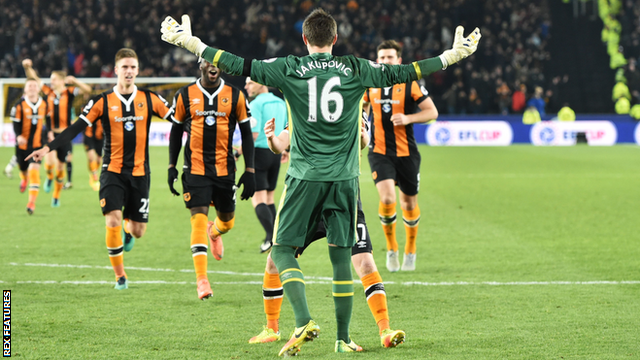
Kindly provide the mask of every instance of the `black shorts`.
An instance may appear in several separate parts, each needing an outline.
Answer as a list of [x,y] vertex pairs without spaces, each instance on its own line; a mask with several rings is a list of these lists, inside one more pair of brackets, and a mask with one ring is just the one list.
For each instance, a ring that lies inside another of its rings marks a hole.
[[193,175],[187,172],[183,172],[182,176],[183,194],[184,201],[187,208],[206,206],[215,206],[216,210],[223,213],[230,213],[235,211],[236,197],[235,173],[222,177],[213,178],[199,175]]
[[421,157],[419,153],[406,157],[387,156],[370,151],[368,157],[373,179],[376,184],[380,181],[389,179],[393,179],[404,194],[411,196],[418,194],[419,190],[420,176],[420,169]]
[[264,190],[271,191],[275,190],[277,183],[280,167],[281,154],[274,154],[270,149],[256,148],[255,151],[255,167],[256,191],[260,191]]
[[[358,199],[357,214],[357,232],[356,230],[357,240],[352,249],[352,256],[361,253],[372,253],[372,245],[365,219],[365,216],[362,210],[362,205],[359,197]],[[316,232],[312,236],[311,241],[307,241],[305,247],[298,247],[295,252],[295,258],[299,257],[309,245],[318,240],[326,237],[326,229],[323,221],[319,221]]]
[[32,149],[22,150],[16,147],[15,151],[17,164],[18,164],[20,171],[26,171],[31,163],[41,164],[40,163],[40,161],[35,162],[32,158],[28,160],[24,159],[34,151],[39,150],[39,148],[37,149]]
[[83,140],[84,146],[86,151],[94,150],[96,152],[97,156],[102,157],[104,139],[98,140],[94,137],[88,137],[85,135]]
[[104,214],[114,210],[123,210],[123,218],[138,222],[144,223],[148,222],[149,208],[149,198],[150,176],[135,176],[128,174],[119,174],[105,170],[101,172],[100,179],[100,189],[99,193],[102,212]]
[[[68,154],[72,153],[72,144],[71,142],[67,142],[62,145],[55,150],[57,154],[57,157],[58,161],[62,162],[66,162],[66,158]],[[58,137],[61,134],[54,133],[54,138]]]

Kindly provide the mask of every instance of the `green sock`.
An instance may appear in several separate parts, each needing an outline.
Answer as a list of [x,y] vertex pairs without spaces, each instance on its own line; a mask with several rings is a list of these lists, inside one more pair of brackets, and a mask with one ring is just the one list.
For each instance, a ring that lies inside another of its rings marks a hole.
[[342,340],[348,343],[350,342],[349,333],[349,326],[352,313],[354,288],[353,285],[353,279],[351,269],[351,248],[329,246],[329,253],[333,268],[333,286],[332,286],[337,325],[337,340]]
[[279,271],[280,277],[284,291],[293,309],[296,322],[296,327],[301,327],[307,324],[311,319],[308,307],[306,296],[304,278],[303,274],[294,255],[295,249],[289,246],[275,245],[271,251],[271,257]]

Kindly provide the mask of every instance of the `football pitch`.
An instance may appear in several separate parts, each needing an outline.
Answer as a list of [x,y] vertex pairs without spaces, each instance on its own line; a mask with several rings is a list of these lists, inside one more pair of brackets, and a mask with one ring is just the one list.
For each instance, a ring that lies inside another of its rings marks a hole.
[[[331,291],[331,268],[325,241],[316,242],[299,260],[306,278],[310,312],[322,330],[318,339],[301,347],[301,359],[353,358],[372,359],[639,359],[640,351],[640,146],[590,147],[537,147],[527,146],[458,148],[422,146],[421,185],[419,199],[421,211],[416,272],[389,273],[385,266],[386,247],[378,217],[378,196],[364,155],[362,164],[361,193],[378,266],[386,288],[392,328],[406,330],[407,342],[393,349],[382,349],[374,320],[367,306],[361,283],[356,284],[350,337],[366,350],[361,354],[334,354],[336,328]],[[282,341],[254,346],[246,342],[266,325],[261,290],[266,255],[258,252],[264,233],[249,201],[237,201],[235,228],[224,237],[225,255],[219,262],[209,256],[209,277],[215,295],[207,301],[198,301],[189,242],[190,230],[189,214],[181,198],[171,196],[166,181],[168,148],[156,147],[150,149],[152,175],[148,231],[123,258],[130,282],[128,291],[116,291],[105,243],[105,227],[97,193],[90,189],[83,147],[74,147],[73,189],[62,191],[61,208],[51,208],[51,195],[41,190],[34,216],[26,214],[27,193],[19,194],[16,168],[13,180],[0,175],[0,286],[11,291],[11,323],[12,357],[28,359],[274,359],[293,329],[293,312],[285,299],[280,322]],[[402,252],[405,234],[398,205],[397,235]],[[13,148],[0,148],[0,164],[2,169],[13,153]],[[239,162],[238,178],[245,167]]]

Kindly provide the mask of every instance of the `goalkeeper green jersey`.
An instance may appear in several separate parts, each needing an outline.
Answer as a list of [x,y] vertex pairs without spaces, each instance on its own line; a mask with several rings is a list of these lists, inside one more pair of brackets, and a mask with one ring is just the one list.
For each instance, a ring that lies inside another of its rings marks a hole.
[[279,88],[284,95],[287,105],[291,146],[291,162],[287,174],[298,179],[313,181],[341,181],[355,178],[359,176],[360,129],[363,94],[367,88],[379,88],[417,80],[421,75],[416,72],[416,65],[389,66],[350,56],[334,56],[328,53],[315,53],[304,57],[292,56],[262,60],[253,60],[251,64],[251,79],[261,84]]

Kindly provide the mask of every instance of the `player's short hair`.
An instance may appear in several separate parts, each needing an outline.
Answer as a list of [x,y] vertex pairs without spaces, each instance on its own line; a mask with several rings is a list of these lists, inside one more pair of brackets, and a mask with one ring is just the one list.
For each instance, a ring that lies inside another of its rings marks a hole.
[[388,49],[395,49],[397,53],[398,58],[401,58],[402,52],[402,47],[399,43],[394,40],[386,40],[379,44],[377,48],[377,53],[381,50]]
[[62,70],[56,70],[51,72],[52,76],[54,74],[58,76],[63,79],[67,76],[67,75],[66,71]]
[[321,47],[332,45],[337,33],[337,25],[335,19],[321,8],[317,8],[309,14],[303,23],[302,30],[310,45]]
[[128,48],[123,48],[119,50],[118,51],[115,56],[115,61],[116,65],[117,63],[120,59],[127,58],[135,58],[137,61],[138,59],[136,52],[132,49]]
[[35,78],[31,77],[27,77],[25,81],[25,86],[26,84],[26,83],[30,81],[34,81],[38,82],[39,81]]

